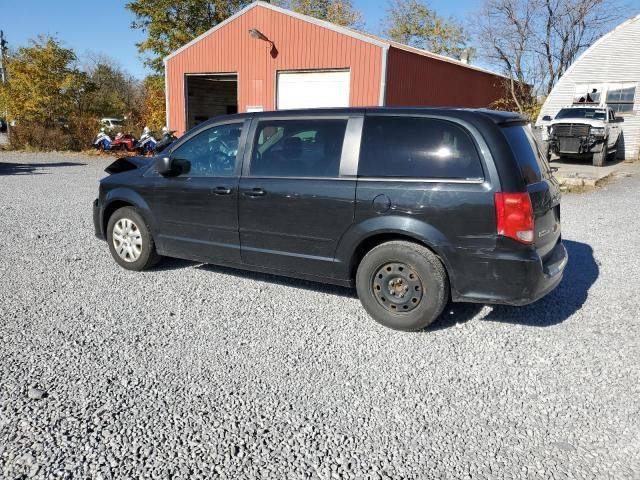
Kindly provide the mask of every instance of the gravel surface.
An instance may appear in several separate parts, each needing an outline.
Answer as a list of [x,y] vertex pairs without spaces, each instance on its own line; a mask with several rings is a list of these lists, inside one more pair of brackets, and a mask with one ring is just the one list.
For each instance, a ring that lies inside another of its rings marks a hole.
[[428,332],[402,333],[385,329],[369,319],[350,290],[173,260],[150,272],[132,273],[118,267],[110,257],[107,246],[92,235],[91,204],[108,159],[97,156],[0,153],[0,478],[323,478],[421,479],[430,478],[640,479],[640,338],[639,253],[640,169],[594,193],[564,196],[562,229],[571,258],[563,284],[544,300],[524,308],[453,305]]

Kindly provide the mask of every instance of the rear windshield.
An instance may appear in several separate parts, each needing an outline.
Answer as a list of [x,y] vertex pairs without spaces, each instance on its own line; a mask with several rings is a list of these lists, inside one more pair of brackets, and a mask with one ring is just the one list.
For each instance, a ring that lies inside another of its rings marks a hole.
[[527,185],[536,183],[550,176],[550,168],[534,135],[530,126],[510,126],[503,129],[508,142],[518,163],[524,179]]
[[554,119],[575,118],[581,118],[590,119],[605,120],[606,116],[605,110],[593,108],[566,108],[560,110]]

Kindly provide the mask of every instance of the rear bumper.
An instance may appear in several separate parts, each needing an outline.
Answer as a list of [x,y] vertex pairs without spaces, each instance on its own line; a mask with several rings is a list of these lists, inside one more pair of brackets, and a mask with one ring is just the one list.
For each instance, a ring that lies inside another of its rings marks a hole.
[[503,253],[492,255],[485,253],[466,262],[466,268],[456,278],[455,286],[452,290],[453,301],[512,305],[519,306],[533,303],[551,292],[562,280],[564,270],[568,261],[568,255],[563,243],[559,240],[553,250],[544,261],[533,250],[526,253]]
[[105,236],[102,227],[102,210],[100,206],[99,199],[95,199],[93,203],[93,219],[95,232],[95,236],[100,239],[105,240]]

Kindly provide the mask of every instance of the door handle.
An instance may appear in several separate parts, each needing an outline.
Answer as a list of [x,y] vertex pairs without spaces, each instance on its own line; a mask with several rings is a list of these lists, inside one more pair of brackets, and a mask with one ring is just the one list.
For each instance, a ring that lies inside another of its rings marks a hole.
[[227,195],[231,194],[232,190],[231,188],[223,186],[219,186],[221,187],[216,187],[213,191],[214,194],[219,195]]
[[262,196],[266,195],[266,191],[260,188],[253,188],[252,190],[248,190],[243,192],[244,196],[255,197]]

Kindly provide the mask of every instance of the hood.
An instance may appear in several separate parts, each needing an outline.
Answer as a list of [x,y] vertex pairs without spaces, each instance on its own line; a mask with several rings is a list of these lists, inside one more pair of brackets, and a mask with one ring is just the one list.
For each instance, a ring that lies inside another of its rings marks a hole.
[[141,168],[150,165],[153,159],[148,157],[133,156],[135,157],[123,157],[118,159],[106,168],[105,167],[105,172],[109,174],[113,174],[120,173]]
[[589,125],[593,127],[603,127],[605,122],[602,120],[594,119],[590,119],[582,117],[583,118],[565,118],[553,120],[549,122],[545,122],[544,126],[551,126],[559,124],[576,124]]

